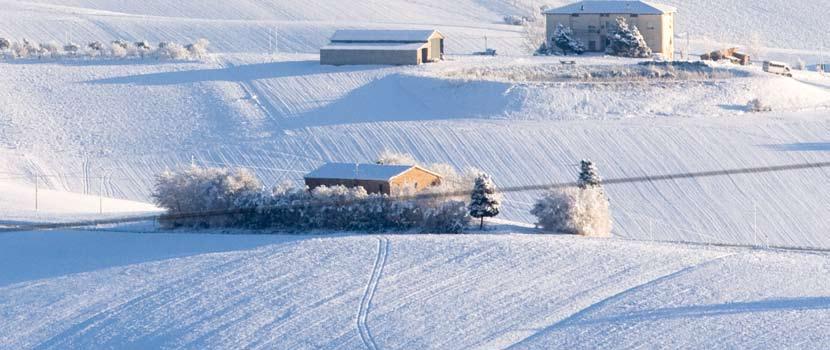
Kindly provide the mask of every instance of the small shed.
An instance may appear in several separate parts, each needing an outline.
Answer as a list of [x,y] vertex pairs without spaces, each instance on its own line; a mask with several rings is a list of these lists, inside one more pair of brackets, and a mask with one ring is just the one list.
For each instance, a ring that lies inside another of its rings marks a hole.
[[436,30],[338,30],[332,37],[329,44],[320,49],[320,61],[322,65],[415,65],[442,60],[444,51],[444,36]]
[[409,188],[419,191],[440,184],[441,180],[440,175],[414,165],[388,165],[344,163],[327,163],[306,175],[303,179],[310,190],[320,186],[331,186],[362,187],[369,193],[393,194],[400,192],[404,189]]

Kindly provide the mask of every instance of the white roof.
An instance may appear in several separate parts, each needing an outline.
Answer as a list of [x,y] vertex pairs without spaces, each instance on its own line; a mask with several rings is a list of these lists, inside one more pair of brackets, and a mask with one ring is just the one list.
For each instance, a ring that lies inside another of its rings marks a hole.
[[333,42],[407,42],[411,43],[418,42],[428,42],[429,38],[437,31],[433,30],[337,30],[330,40]]
[[366,180],[387,181],[415,167],[414,165],[389,165],[367,164],[343,163],[327,163],[315,170],[305,176],[306,179],[347,179]]
[[376,51],[380,50],[385,51],[399,51],[418,50],[427,44],[425,43],[333,43],[320,48],[323,50],[341,50],[348,51],[352,50],[371,51],[375,50]]
[[676,8],[670,6],[643,1],[592,1],[583,1],[557,8],[551,9],[544,11],[545,14],[653,14],[657,15],[677,12]]

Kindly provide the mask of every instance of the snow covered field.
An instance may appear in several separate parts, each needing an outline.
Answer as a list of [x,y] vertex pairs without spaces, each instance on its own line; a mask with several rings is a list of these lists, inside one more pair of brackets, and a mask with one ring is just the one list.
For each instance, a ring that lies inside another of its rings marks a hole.
[[[0,228],[18,223],[71,220],[157,212],[148,202],[154,174],[188,164],[247,167],[271,186],[300,177],[325,162],[368,162],[387,149],[411,154],[423,162],[484,169],[503,187],[575,181],[580,159],[593,159],[604,179],[830,161],[830,77],[798,70],[793,78],[767,75],[758,67],[713,66],[712,74],[650,77],[639,74],[639,61],[598,56],[579,57],[576,66],[562,66],[559,57],[529,57],[521,27],[502,24],[503,14],[528,15],[540,2],[528,0],[232,1],[1,0],[0,37],[39,42],[135,40],[191,42],[203,36],[211,41],[212,58],[200,63],[130,59],[0,60]],[[616,237],[606,240],[536,235],[529,211],[539,192],[508,193],[498,229],[487,235],[353,235],[305,236],[160,233],[148,223],[95,230],[0,233],[0,349],[41,348],[373,348],[821,348],[830,341],[830,261],[828,169],[807,170],[607,186]],[[830,6],[824,1],[664,0],[679,8],[677,45],[684,47],[687,31],[693,53],[759,41],[761,58],[818,63]],[[337,28],[436,28],[448,36],[446,62],[418,67],[320,67],[316,51]],[[680,242],[802,247],[817,250],[789,251],[687,245]],[[768,113],[747,113],[745,104],[756,97],[774,109]],[[468,55],[484,47],[484,39],[502,55],[494,59]],[[278,39],[274,54],[266,54],[274,30]],[[38,186],[38,211],[34,211],[34,185]]]
[[[830,80],[815,73],[798,71],[794,79],[766,75],[757,68],[720,68],[736,76],[711,80],[659,78],[612,81],[578,79],[539,81],[539,77],[561,71],[557,58],[515,58],[485,59],[457,57],[452,61],[424,67],[322,67],[309,55],[287,55],[274,60],[261,55],[222,55],[207,63],[76,62],[1,63],[11,74],[1,77],[0,93],[8,100],[27,102],[3,105],[3,139],[8,150],[0,152],[0,171],[12,174],[10,182],[32,187],[34,174],[45,175],[40,184],[50,188],[98,195],[102,181],[105,196],[148,202],[154,174],[190,163],[249,167],[270,186],[286,180],[298,181],[302,175],[326,161],[372,161],[384,148],[411,153],[426,163],[447,162],[461,168],[476,167],[490,172],[500,187],[518,186],[575,180],[578,160],[588,158],[598,163],[602,176],[609,178],[828,161],[826,109],[830,104]],[[708,179],[610,186],[616,236],[645,239],[828,247],[826,211],[830,201],[820,189],[826,184],[826,171],[819,169],[789,173],[746,175]],[[533,224],[528,212],[538,192],[508,194],[504,218]],[[636,63],[598,57],[583,58],[575,71],[624,69]],[[772,113],[746,114],[744,104],[756,96],[774,108]]]
[[[510,234],[486,236],[341,236],[325,238],[290,236],[143,235],[95,232],[54,232],[0,235],[0,261],[33,262],[15,267],[17,274],[0,279],[0,348],[64,349],[69,348],[175,348],[198,349],[249,348],[333,349],[338,348],[505,348],[528,349],[569,348],[820,348],[830,340],[830,257],[826,254],[714,248],[569,237]],[[66,243],[58,247],[44,244],[46,240]],[[50,270],[35,262],[64,267]]]

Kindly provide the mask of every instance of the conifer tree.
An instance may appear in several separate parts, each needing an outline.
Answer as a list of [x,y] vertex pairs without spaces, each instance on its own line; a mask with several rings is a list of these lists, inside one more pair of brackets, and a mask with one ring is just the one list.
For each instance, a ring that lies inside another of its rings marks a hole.
[[581,189],[592,188],[601,188],[601,182],[602,180],[598,173],[596,167],[592,161],[588,160],[582,160],[580,164],[580,172],[578,181],[578,185]]
[[616,18],[617,28],[611,35],[609,39],[610,43],[606,49],[606,54],[624,57],[645,58],[652,56],[652,51],[648,46],[644,38],[636,26],[630,27],[623,17]]
[[568,51],[574,52],[579,55],[584,53],[585,49],[584,45],[577,39],[573,35],[572,29],[559,23],[554,33],[553,40],[554,44],[562,51],[563,55],[567,55]]
[[469,210],[470,216],[480,219],[480,229],[483,229],[484,217],[494,217],[498,215],[500,211],[501,197],[497,192],[496,188],[491,178],[488,174],[482,173],[476,176],[474,188],[471,194],[471,201],[469,205]]

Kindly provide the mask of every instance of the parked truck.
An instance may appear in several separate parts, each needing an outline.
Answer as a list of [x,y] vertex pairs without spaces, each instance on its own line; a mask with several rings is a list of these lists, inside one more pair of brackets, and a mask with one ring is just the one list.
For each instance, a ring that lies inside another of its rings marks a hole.
[[763,64],[763,69],[765,72],[792,77],[792,71],[791,67],[787,64],[782,62],[772,61],[765,61]]

